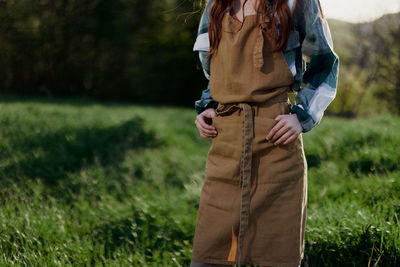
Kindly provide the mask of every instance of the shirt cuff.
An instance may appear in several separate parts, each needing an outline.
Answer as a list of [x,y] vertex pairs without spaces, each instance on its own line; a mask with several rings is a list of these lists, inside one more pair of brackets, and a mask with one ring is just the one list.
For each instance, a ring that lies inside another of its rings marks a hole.
[[314,123],[312,118],[303,108],[298,105],[291,105],[290,108],[290,113],[294,113],[296,114],[299,121],[303,128],[303,133],[310,131],[314,126]]
[[219,103],[218,102],[214,100],[210,100],[206,101],[202,99],[195,101],[195,109],[197,114],[198,114],[202,113],[205,109],[209,108],[213,108],[216,109]]

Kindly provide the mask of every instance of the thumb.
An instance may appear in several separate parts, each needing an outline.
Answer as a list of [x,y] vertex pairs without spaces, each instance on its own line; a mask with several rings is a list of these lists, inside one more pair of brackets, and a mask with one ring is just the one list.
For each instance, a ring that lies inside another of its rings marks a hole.
[[213,117],[217,115],[216,112],[215,108],[214,110],[213,108],[211,111],[211,116]]
[[215,109],[209,109],[207,113],[206,111],[206,117],[210,118],[216,116],[216,112]]

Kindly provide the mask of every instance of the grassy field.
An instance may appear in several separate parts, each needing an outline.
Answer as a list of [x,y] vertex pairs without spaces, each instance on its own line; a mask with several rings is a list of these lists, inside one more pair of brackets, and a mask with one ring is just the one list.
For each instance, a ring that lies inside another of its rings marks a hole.
[[[0,106],[0,266],[189,266],[200,191],[203,180],[206,157],[211,141],[200,137],[194,124],[195,112],[191,109],[97,102],[86,100],[51,100],[2,96]],[[400,118],[388,115],[377,115],[369,118],[353,120],[325,117],[319,126],[303,136],[309,168],[309,205],[306,238],[306,255],[308,266],[400,266]]]

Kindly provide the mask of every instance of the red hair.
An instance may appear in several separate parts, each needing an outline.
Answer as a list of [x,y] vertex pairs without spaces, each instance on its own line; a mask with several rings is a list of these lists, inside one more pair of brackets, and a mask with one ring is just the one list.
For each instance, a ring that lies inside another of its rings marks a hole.
[[[278,51],[287,45],[289,35],[291,28],[294,28],[294,17],[298,4],[298,0],[295,0],[295,5],[293,15],[288,5],[287,0],[273,0],[272,10],[271,12],[267,2],[269,0],[258,0],[258,4],[256,9],[257,13],[257,20],[260,13],[264,22],[266,17],[268,17],[270,21],[275,22],[275,17],[271,14],[276,14],[281,25],[281,34],[279,38],[275,23],[271,23],[272,33],[276,41],[276,45],[273,51]],[[220,42],[222,19],[227,11],[232,8],[234,0],[215,0],[210,12],[210,22],[208,30],[210,42],[210,49],[208,54],[209,60],[216,51]],[[243,12],[244,14],[244,6],[247,0],[245,0],[242,7]]]

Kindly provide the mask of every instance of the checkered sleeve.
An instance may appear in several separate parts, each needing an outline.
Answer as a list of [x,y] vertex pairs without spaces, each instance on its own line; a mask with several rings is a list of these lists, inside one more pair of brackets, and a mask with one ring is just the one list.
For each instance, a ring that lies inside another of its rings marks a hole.
[[[210,78],[210,65],[208,61],[208,53],[210,45],[208,36],[209,16],[212,4],[215,0],[209,0],[206,5],[202,14],[199,25],[198,29],[197,36],[193,49],[193,51],[198,51],[200,60],[205,77],[209,80]],[[211,96],[210,91],[210,82],[208,82],[207,88],[202,91],[200,99],[195,101],[195,105],[194,106],[197,113],[199,114],[207,108],[212,107],[217,108],[218,102],[214,100]]]
[[337,82],[339,67],[339,56],[334,52],[332,40],[328,23],[324,17],[323,17],[319,0],[303,0],[301,9],[305,28],[305,38],[303,46],[303,56],[310,58],[303,76],[303,83],[306,85],[299,90],[295,98],[296,104],[291,106],[291,112],[296,113],[303,128],[303,132],[307,132],[320,123],[326,109],[336,96],[337,88]]

